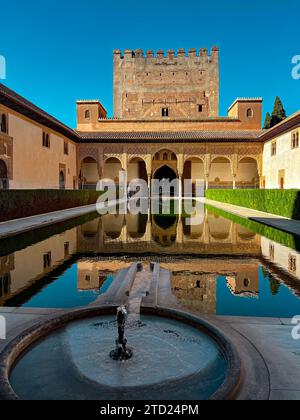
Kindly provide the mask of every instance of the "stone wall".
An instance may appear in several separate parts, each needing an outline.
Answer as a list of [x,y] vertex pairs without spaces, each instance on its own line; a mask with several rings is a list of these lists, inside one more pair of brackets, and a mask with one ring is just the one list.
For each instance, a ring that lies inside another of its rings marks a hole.
[[163,118],[162,109],[168,109],[165,118],[214,117],[219,115],[219,49],[215,46],[209,56],[206,49],[201,49],[199,55],[195,49],[191,49],[187,56],[184,50],[180,50],[176,56],[174,50],[168,50],[167,57],[163,51],[158,51],[155,58],[153,51],[147,51],[146,55],[140,50],[134,51],[126,50],[123,56],[120,50],[114,51],[114,114],[115,118],[158,119]]
[[[289,189],[300,189],[300,184],[299,168],[300,166],[300,144],[295,148],[292,147],[292,135],[297,132],[300,134],[300,127],[289,131],[269,141],[264,144],[263,159],[263,186],[267,189],[276,189],[280,188]],[[276,154],[272,155],[271,151],[273,143],[276,143]]]

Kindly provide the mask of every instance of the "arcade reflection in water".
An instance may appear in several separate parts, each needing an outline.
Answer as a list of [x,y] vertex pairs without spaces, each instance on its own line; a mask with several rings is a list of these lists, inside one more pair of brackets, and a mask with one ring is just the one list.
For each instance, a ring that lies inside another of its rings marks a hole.
[[5,256],[0,257],[0,305],[11,306],[46,307],[74,307],[89,304],[108,289],[118,271],[128,267],[132,261],[159,261],[162,267],[168,269],[173,273],[172,291],[181,306],[197,312],[207,314],[266,316],[293,316],[300,311],[300,254],[287,247],[260,236],[229,220],[211,213],[203,209],[193,216],[196,223],[190,225],[187,217],[172,215],[113,215],[99,216],[88,222]]

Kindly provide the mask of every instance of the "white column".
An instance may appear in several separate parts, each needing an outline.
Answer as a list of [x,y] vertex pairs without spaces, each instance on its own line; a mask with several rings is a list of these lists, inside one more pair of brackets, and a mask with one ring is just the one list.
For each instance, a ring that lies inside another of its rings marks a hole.
[[236,178],[237,177],[233,176],[233,189],[236,189]]
[[151,187],[152,183],[151,180],[152,182],[151,174],[149,175],[148,173],[148,185],[149,195],[150,199],[152,195]]
[[182,185],[182,177],[183,176],[179,175],[179,195],[178,202],[179,206],[178,207],[179,211],[179,215],[181,216],[183,212],[183,196],[182,192],[183,194]]

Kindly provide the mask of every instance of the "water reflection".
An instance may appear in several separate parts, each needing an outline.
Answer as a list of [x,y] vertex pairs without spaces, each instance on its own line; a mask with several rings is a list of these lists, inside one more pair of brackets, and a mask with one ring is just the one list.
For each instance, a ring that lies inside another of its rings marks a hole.
[[[300,311],[300,254],[286,246],[277,243],[225,218],[209,212],[203,208],[194,213],[192,225],[188,216],[164,215],[110,215],[93,218],[89,221],[5,256],[0,257],[0,305],[16,306],[65,307],[79,306],[91,303],[109,288],[119,270],[127,268],[134,259],[161,262],[162,267],[173,272],[172,291],[181,306],[200,313],[212,314],[270,316],[293,316]],[[5,246],[3,241],[0,245]]]

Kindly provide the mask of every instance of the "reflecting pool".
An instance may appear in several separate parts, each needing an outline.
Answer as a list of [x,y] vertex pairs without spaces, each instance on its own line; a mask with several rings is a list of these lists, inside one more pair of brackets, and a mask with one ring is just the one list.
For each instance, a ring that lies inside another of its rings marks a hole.
[[246,221],[203,205],[193,216],[192,224],[188,215],[179,216],[172,214],[150,215],[104,215],[93,214],[6,240],[0,242],[0,306],[15,306],[39,308],[72,308],[91,304],[109,289],[120,270],[126,269],[134,262],[159,262],[162,268],[172,273],[171,290],[179,305],[195,313],[240,316],[275,317],[290,317],[300,314],[300,246],[298,238],[253,222]]

